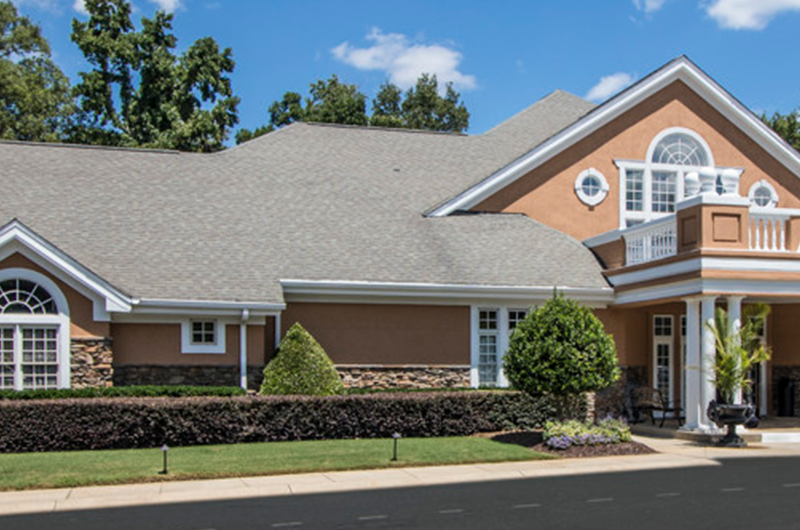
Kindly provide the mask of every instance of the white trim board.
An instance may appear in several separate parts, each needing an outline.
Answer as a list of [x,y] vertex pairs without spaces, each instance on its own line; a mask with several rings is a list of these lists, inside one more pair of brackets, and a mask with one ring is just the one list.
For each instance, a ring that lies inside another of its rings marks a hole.
[[679,80],[683,82],[792,172],[800,179],[800,155],[749,110],[684,55],[667,64],[638,83],[620,93],[515,161],[428,213],[429,217],[442,217],[459,210],[468,210],[594,132],[672,83]]

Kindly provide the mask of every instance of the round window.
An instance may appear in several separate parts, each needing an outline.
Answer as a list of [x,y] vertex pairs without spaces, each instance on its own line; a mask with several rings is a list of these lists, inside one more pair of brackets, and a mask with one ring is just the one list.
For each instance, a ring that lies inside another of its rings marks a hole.
[[759,207],[773,207],[777,205],[778,199],[777,192],[771,184],[765,180],[761,180],[753,185],[750,189],[748,196],[752,205]]
[[584,203],[590,206],[594,206],[602,202],[608,194],[609,186],[604,176],[594,168],[590,168],[580,173],[575,182],[575,191],[579,199]]

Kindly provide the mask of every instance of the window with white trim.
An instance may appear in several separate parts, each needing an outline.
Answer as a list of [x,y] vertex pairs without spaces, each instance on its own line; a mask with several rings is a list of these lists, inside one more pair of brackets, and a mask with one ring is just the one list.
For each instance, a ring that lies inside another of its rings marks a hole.
[[13,278],[0,281],[0,367],[0,390],[54,389],[59,387],[61,369],[59,351],[59,336],[61,325],[58,308],[55,299],[47,289],[33,281],[21,278]]
[[752,205],[759,207],[764,207],[771,208],[776,206],[778,202],[778,194],[774,187],[767,181],[762,179],[752,185],[748,193],[748,197]]
[[481,309],[479,312],[479,325],[478,378],[479,386],[496,386],[498,382],[499,360],[499,331],[498,310],[494,309]]
[[226,324],[218,319],[204,318],[189,318],[181,323],[181,351],[185,354],[224,354],[226,342],[225,334]]
[[[683,128],[671,128],[661,132],[652,140],[645,161],[625,160],[615,161],[620,169],[621,197],[620,227],[624,228],[659,218],[675,212],[677,203],[685,197],[684,179],[688,173],[696,172],[714,165],[713,157],[705,141],[696,132]],[[723,170],[714,168],[718,174]]]
[[585,205],[594,206],[600,204],[608,194],[609,188],[608,182],[602,173],[592,167],[581,172],[576,179],[574,187],[577,196]]
[[515,328],[524,320],[528,313],[528,311],[524,309],[508,309],[508,330],[510,334]]

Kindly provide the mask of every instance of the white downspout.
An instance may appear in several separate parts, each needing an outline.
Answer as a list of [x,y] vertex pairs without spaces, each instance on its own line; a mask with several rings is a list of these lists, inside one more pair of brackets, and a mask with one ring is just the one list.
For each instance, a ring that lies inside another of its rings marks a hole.
[[249,319],[249,309],[244,309],[241,316],[240,331],[240,387],[247,391],[247,322]]
[[280,344],[281,338],[281,314],[277,312],[275,316],[275,320],[274,341],[275,349],[277,349]]

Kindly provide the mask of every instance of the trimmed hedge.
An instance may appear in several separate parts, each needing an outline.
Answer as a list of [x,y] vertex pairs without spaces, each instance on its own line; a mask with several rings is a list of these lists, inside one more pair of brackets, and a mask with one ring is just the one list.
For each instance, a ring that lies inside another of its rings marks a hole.
[[537,428],[556,416],[554,408],[547,398],[534,398],[518,392],[422,393],[354,395],[325,397],[283,396],[164,398],[138,398],[43,401],[0,401],[0,453],[159,447],[163,445],[178,446],[297,440],[338,439],[389,437],[395,432],[405,437],[457,436],[490,431]]
[[225,397],[246,395],[246,391],[239,387],[217,386],[144,385],[140,386],[124,386],[104,388],[64,389],[40,390],[25,390],[21,391],[5,390],[0,391],[0,400],[38,400],[113,397],[181,397],[204,396],[218,396]]

